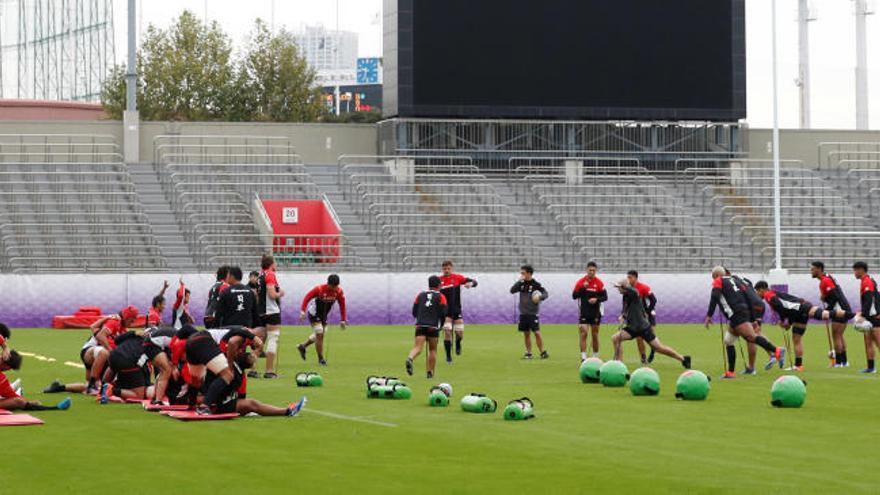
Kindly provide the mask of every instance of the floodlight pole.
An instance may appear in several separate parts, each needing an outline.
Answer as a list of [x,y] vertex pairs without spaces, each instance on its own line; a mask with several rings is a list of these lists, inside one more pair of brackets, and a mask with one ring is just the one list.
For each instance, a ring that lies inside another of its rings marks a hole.
[[774,217],[775,247],[775,267],[770,273],[770,283],[783,284],[787,274],[782,265],[782,234],[781,230],[780,163],[780,145],[778,91],[777,37],[777,0],[772,0],[772,30],[772,55],[773,107],[773,132],[772,136],[773,158],[773,195]]
[[128,0],[127,17],[127,29],[128,55],[126,77],[126,88],[127,94],[126,109],[123,116],[124,157],[126,163],[139,163],[139,113],[137,108],[136,95],[137,74],[136,55],[137,4],[136,0]]
[[867,38],[866,31],[866,17],[873,13],[869,8],[866,0],[855,0],[855,18],[856,24],[855,28],[856,42],[856,67],[855,71],[856,85],[856,128],[859,130],[867,130],[869,126],[868,78]]
[[810,90],[809,27],[809,23],[816,20],[808,4],[808,0],[799,0],[798,8],[799,46],[799,76],[797,82],[800,92],[800,127],[803,129],[809,129],[811,125]]

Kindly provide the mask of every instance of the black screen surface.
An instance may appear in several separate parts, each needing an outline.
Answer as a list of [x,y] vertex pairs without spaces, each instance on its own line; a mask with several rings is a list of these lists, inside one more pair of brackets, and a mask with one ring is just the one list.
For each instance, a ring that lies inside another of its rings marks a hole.
[[402,53],[399,70],[410,72],[401,78],[400,114],[409,116],[460,117],[503,117],[702,120],[734,120],[745,116],[745,72],[743,10],[742,0],[401,0],[400,30],[411,31],[411,36],[400,36]]

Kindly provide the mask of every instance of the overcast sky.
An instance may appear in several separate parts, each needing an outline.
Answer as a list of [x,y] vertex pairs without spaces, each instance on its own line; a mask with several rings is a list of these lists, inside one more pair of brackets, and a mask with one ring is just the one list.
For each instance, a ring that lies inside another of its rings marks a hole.
[[[812,0],[818,20],[811,24],[812,102],[814,128],[855,128],[854,80],[855,48],[853,2],[849,0]],[[360,56],[382,56],[381,0],[275,0],[275,26],[295,30],[303,25],[323,24],[329,28],[337,26],[337,4],[339,29],[360,33]],[[165,28],[183,9],[189,9],[201,16],[207,15],[209,19],[218,21],[237,43],[243,40],[257,17],[270,21],[272,9],[272,0],[150,0],[143,0],[141,24],[144,28],[151,23]],[[772,124],[771,100],[772,96],[771,71],[770,0],[746,0],[748,59],[748,122],[753,127],[766,127]],[[778,0],[779,63],[781,105],[780,118],[782,127],[797,127],[799,121],[797,88],[794,83],[797,76],[797,0]],[[868,17],[868,42],[870,73],[869,79],[871,128],[880,130],[880,14]],[[123,60],[125,52],[125,1],[115,1],[117,58]]]

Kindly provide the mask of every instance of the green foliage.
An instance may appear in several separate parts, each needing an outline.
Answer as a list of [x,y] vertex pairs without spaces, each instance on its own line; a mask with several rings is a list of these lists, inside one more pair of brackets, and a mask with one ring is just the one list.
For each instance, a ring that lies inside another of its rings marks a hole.
[[[184,11],[175,24],[165,30],[149,26],[137,55],[138,75],[138,105],[142,120],[213,121],[267,121],[282,122],[319,120],[324,111],[314,73],[299,54],[292,35],[283,30],[276,35],[270,32],[263,21],[258,19],[243,53],[235,57],[231,40],[216,22],[204,23],[191,12]],[[125,67],[116,66],[105,84],[102,98],[106,112],[112,118],[120,119],[125,108]]]

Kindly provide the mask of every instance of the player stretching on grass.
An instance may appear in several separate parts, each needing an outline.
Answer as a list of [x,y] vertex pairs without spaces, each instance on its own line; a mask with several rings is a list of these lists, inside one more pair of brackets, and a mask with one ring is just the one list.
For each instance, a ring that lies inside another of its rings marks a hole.
[[572,298],[579,301],[579,339],[582,363],[587,359],[587,344],[588,332],[592,333],[592,357],[599,357],[599,331],[604,309],[603,303],[608,297],[603,281],[596,276],[599,267],[591,260],[587,265],[587,271],[586,276],[578,280],[573,289]]
[[461,286],[469,289],[477,286],[476,280],[454,272],[454,263],[450,260],[444,260],[441,266],[442,273],[440,278],[441,282],[440,290],[446,298],[449,306],[443,327],[444,335],[444,347],[447,363],[452,363],[452,335],[454,329],[455,337],[455,354],[460,355],[462,351],[462,342],[464,331],[464,324],[461,301]]
[[853,270],[855,278],[860,280],[860,293],[861,311],[857,314],[857,318],[861,317],[870,322],[872,326],[872,330],[864,334],[864,340],[866,352],[867,367],[860,372],[872,374],[876,373],[875,362],[875,346],[880,349],[880,296],[876,282],[868,273],[868,264],[862,261],[859,261],[853,264]]
[[428,348],[428,353],[426,361],[426,375],[428,379],[433,378],[436,361],[437,345],[439,337],[439,328],[447,313],[448,307],[446,298],[439,290],[442,282],[438,276],[431,276],[428,281],[429,289],[418,294],[413,304],[412,315],[416,319],[415,338],[415,343],[406,360],[405,367],[408,375],[413,375],[413,360],[420,355],[427,340]]
[[[637,270],[630,270],[627,274],[627,279],[632,287],[638,292],[644,306],[652,330],[656,335],[656,314],[655,309],[657,301],[656,297],[649,286],[639,281],[639,275]],[[636,341],[641,358],[642,364],[654,362],[655,352],[652,348],[650,353],[646,360],[646,351],[643,339],[639,338]]]
[[548,359],[549,355],[544,348],[543,339],[540,331],[539,314],[539,304],[549,297],[548,291],[537,281],[533,278],[534,268],[530,265],[521,266],[520,278],[510,289],[511,294],[519,294],[519,317],[518,330],[523,333],[526,352],[523,359],[532,359],[532,347],[531,334],[534,333],[536,343],[542,359]]
[[[743,337],[747,342],[754,343],[762,348],[769,354],[770,358],[765,366],[766,371],[770,369],[774,364],[778,364],[780,368],[784,367],[785,349],[774,345],[763,336],[756,334],[752,321],[754,317],[744,294],[732,277],[726,275],[727,271],[722,266],[715,266],[712,271],[713,280],[710,301],[704,326],[709,329],[713,319],[716,308],[720,307],[723,314],[728,321],[729,331],[724,334],[724,343],[729,358],[737,337]],[[736,376],[734,370],[729,368],[724,374],[724,378],[732,378]],[[735,361],[735,351],[732,357]]]
[[240,354],[231,365],[232,380],[227,383],[219,376],[213,376],[206,384],[208,390],[219,387],[221,391],[215,402],[209,402],[206,395],[204,405],[198,409],[202,411],[208,410],[213,414],[237,413],[242,416],[250,414],[257,414],[261,416],[280,416],[293,417],[297,415],[305,405],[307,400],[305,396],[295,403],[289,404],[286,408],[269,405],[253,399],[244,398],[241,391],[246,384],[244,370],[249,369],[254,365],[256,359],[254,354]]
[[[819,260],[811,263],[811,276],[819,280],[820,300],[824,302],[827,310],[843,310],[852,313],[852,309],[844,293],[834,278],[825,273],[825,264]],[[831,325],[833,348],[833,367],[849,367],[844,333],[848,322],[839,318],[833,318]]]
[[185,349],[191,382],[196,389],[201,388],[209,371],[221,379],[212,382],[210,386],[205,388],[205,405],[196,410],[200,414],[207,414],[211,412],[210,407],[218,403],[229,385],[235,380],[233,366],[236,360],[246,353],[247,347],[255,349],[262,346],[262,341],[250,331],[242,327],[231,327],[221,338],[221,342],[226,341],[225,346],[218,344],[212,332],[220,333],[221,329],[198,332],[188,338],[186,344]]
[[10,350],[4,356],[0,357],[0,409],[11,410],[24,410],[33,411],[56,410],[65,410],[70,408],[71,404],[71,398],[64,399],[55,406],[44,406],[37,402],[29,401],[20,395],[10,383],[4,372],[11,370],[19,370],[22,363],[22,358],[20,354],[14,350]]
[[345,331],[347,324],[346,302],[343,290],[340,286],[340,279],[338,275],[333,274],[328,277],[327,284],[316,286],[306,294],[301,304],[300,321],[304,321],[308,316],[313,332],[306,341],[298,345],[297,348],[303,360],[306,360],[306,350],[310,345],[315,344],[320,366],[325,366],[327,364],[324,353],[324,340],[327,323],[327,318],[335,302],[339,303],[340,319],[340,328]]
[[770,290],[767,281],[760,281],[755,284],[755,290],[767,303],[770,307],[779,316],[781,328],[787,330],[791,327],[795,356],[794,370],[803,371],[803,337],[807,329],[807,325],[810,318],[827,321],[833,318],[848,320],[855,316],[850,312],[839,310],[827,311],[813,305],[805,299],[782,292]]
[[614,348],[614,359],[618,360],[622,359],[622,350],[621,345],[623,341],[641,338],[657,352],[670,357],[678,361],[688,370],[691,366],[691,357],[681,355],[673,349],[661,343],[654,333],[646,314],[642,299],[637,291],[632,287],[627,279],[623,279],[614,284],[623,297],[623,307],[619,320],[624,326],[611,337]]

